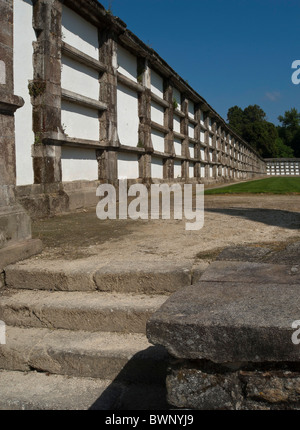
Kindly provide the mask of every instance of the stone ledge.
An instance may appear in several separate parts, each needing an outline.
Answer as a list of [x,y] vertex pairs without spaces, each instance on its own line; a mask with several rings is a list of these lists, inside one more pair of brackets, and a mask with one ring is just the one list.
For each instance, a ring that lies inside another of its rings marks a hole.
[[257,284],[225,282],[203,282],[177,291],[153,316],[147,323],[147,334],[151,343],[164,345],[173,356],[183,359],[207,359],[216,363],[237,362],[267,362],[300,361],[300,346],[292,343],[292,335],[294,331],[292,323],[300,319],[300,284]]
[[7,93],[0,92],[0,112],[5,114],[6,113],[10,114],[14,113],[17,109],[21,108],[24,104],[24,100],[20,97],[15,95],[5,94]]
[[41,252],[43,247],[41,240],[37,239],[29,239],[29,240],[18,242],[14,244],[11,244],[0,249],[0,272],[7,266],[28,258]]

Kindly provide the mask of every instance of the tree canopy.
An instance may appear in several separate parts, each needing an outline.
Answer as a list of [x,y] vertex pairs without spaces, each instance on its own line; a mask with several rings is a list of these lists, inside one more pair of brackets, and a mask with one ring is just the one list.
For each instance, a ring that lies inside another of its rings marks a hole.
[[279,116],[278,119],[282,125],[278,129],[279,135],[283,142],[287,145],[293,150],[295,157],[300,157],[300,114],[295,107],[290,110],[285,112],[284,116]]
[[250,105],[243,110],[237,106],[231,107],[228,111],[227,119],[230,127],[242,137],[246,141],[264,158],[287,158],[295,156],[300,156],[300,113],[294,108],[278,118],[282,125],[277,127],[272,123],[267,121],[265,112],[257,105]]

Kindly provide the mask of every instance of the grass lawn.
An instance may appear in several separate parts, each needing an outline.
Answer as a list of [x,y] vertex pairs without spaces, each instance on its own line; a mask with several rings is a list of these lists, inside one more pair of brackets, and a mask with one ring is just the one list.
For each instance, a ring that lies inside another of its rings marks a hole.
[[252,181],[228,186],[229,187],[218,188],[207,190],[205,191],[205,195],[224,194],[249,194],[247,193],[260,194],[264,193],[273,194],[300,194],[300,177],[273,177],[275,178],[270,178]]

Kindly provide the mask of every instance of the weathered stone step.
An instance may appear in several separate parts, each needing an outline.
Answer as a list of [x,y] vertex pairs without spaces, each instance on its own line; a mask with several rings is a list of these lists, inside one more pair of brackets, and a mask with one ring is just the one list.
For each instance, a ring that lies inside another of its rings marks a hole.
[[57,292],[22,290],[15,290],[0,298],[0,320],[11,326],[74,330],[134,333],[145,333],[147,319],[166,301],[168,297],[159,295],[154,296],[104,293],[96,292]]
[[160,385],[152,385],[132,384],[128,385],[118,382],[113,382],[99,379],[70,377],[58,375],[50,375],[43,373],[27,372],[0,371],[0,410],[116,410],[149,410],[166,409],[170,407],[166,402],[166,395],[165,388]]
[[[101,263],[93,257],[76,261],[31,259],[5,268],[6,283],[9,288],[16,289],[46,290],[61,291],[93,291],[150,294],[170,294],[185,286],[191,285],[193,273],[193,262],[181,265],[177,262],[151,261],[121,261]],[[198,267],[196,271],[199,277],[206,267]]]
[[91,333],[82,331],[54,330],[33,328],[27,329],[15,327],[7,327],[6,345],[0,345],[0,369],[18,371],[36,370],[56,374],[83,377],[89,377],[110,380],[117,378],[122,381],[149,383],[164,383],[169,356],[164,348],[151,346],[143,334],[127,334],[99,332]]

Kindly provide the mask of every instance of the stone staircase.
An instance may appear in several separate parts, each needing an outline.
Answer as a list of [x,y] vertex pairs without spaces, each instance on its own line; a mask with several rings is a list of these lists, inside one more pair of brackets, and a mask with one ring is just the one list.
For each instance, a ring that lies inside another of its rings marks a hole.
[[162,271],[158,264],[147,268],[145,273],[135,266],[106,267],[96,269],[79,263],[72,271],[73,262],[58,262],[31,259],[5,268],[6,288],[0,295],[0,319],[6,323],[6,345],[0,346],[0,409],[167,409],[165,382],[169,356],[164,348],[150,345],[145,335],[147,319],[167,300],[170,293],[193,282],[190,268],[166,265]]

